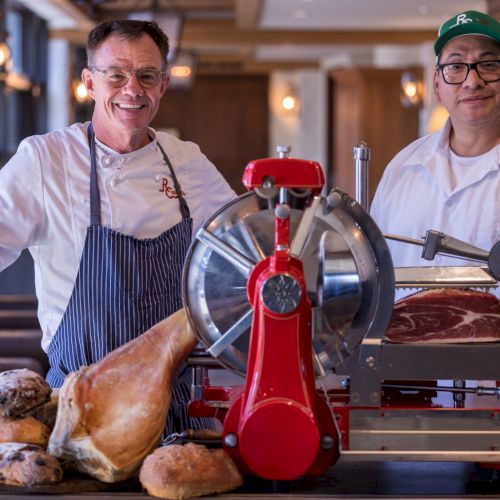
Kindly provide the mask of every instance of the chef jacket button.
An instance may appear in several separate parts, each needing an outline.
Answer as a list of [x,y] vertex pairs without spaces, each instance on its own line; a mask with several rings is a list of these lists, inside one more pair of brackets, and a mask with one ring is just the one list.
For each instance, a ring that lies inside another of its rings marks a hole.
[[118,185],[119,181],[117,178],[112,178],[114,179],[111,179],[110,183],[111,187],[115,188]]
[[107,167],[111,165],[111,161],[112,161],[110,157],[104,157],[102,161],[104,166]]
[[449,201],[446,201],[445,205],[448,207],[451,207],[453,205],[453,201],[451,200],[447,200]]
[[162,175],[160,174],[156,174],[155,176],[155,180],[156,182],[160,182],[162,178]]

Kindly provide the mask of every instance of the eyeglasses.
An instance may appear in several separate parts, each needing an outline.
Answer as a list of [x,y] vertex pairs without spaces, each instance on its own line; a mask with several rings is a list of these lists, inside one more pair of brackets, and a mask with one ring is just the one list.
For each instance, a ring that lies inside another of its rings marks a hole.
[[121,68],[116,68],[100,69],[94,66],[89,67],[93,71],[97,71],[101,73],[106,81],[111,87],[118,88],[122,87],[127,84],[132,74],[135,74],[140,85],[144,88],[152,88],[158,85],[167,72],[156,69],[149,69],[129,70]]
[[500,80],[500,60],[488,60],[486,61],[480,61],[473,63],[456,63],[438,64],[437,67],[442,73],[444,81],[448,84],[458,85],[463,83],[467,78],[470,70],[475,70],[480,78],[487,83],[495,82]]

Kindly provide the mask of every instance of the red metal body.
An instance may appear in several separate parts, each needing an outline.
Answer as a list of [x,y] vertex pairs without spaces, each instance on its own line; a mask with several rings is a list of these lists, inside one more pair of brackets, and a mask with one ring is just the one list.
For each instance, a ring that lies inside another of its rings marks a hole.
[[247,164],[243,176],[242,181],[245,187],[249,190],[262,187],[266,179],[272,178],[276,187],[295,188],[303,189],[308,188],[312,189],[314,193],[319,193],[325,182],[323,171],[319,163],[312,161],[290,158],[267,158],[252,161]]
[[[325,401],[318,396],[315,386],[311,341],[311,305],[307,296],[301,261],[289,255],[289,219],[276,217],[274,255],[258,263],[250,274],[247,285],[248,298],[254,310],[248,357],[246,382],[243,392],[230,408],[224,422],[223,442],[227,451],[244,471],[248,471],[265,479],[282,480],[294,479],[304,474],[321,474],[332,463],[338,448],[332,415]],[[247,188],[262,186],[263,181],[271,177],[274,187],[306,187],[319,191],[324,181],[320,166],[313,162],[285,159],[270,159],[251,162],[245,171],[244,182]],[[284,313],[271,311],[264,303],[262,291],[264,285],[270,278],[283,276],[293,279],[300,290],[298,304],[291,310]]]

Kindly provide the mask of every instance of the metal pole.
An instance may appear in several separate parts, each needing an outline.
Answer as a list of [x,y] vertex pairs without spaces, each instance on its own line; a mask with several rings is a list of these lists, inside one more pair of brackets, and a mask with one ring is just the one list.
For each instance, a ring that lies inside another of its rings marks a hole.
[[369,186],[368,163],[370,159],[370,150],[365,142],[361,141],[353,148],[353,154],[355,161],[355,191],[356,189],[355,197],[356,201],[367,211],[369,210],[369,205],[368,190]]

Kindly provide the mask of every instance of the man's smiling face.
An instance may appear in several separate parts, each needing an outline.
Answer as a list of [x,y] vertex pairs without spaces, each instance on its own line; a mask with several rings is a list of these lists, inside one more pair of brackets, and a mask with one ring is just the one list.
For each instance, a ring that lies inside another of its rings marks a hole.
[[83,71],[82,76],[90,95],[95,101],[93,120],[95,129],[100,131],[99,138],[109,146],[113,147],[113,137],[117,137],[119,143],[123,141],[123,135],[146,136],[148,127],[158,110],[160,100],[168,85],[168,78],[163,77],[159,83],[151,88],[145,88],[139,83],[136,72],[132,74],[127,83],[121,87],[114,87],[106,79],[101,70],[117,69],[132,70],[149,69],[164,70],[164,65],[158,48],[150,36],[145,34],[138,38],[127,38],[113,34],[103,42],[97,49],[90,64],[91,68]]

